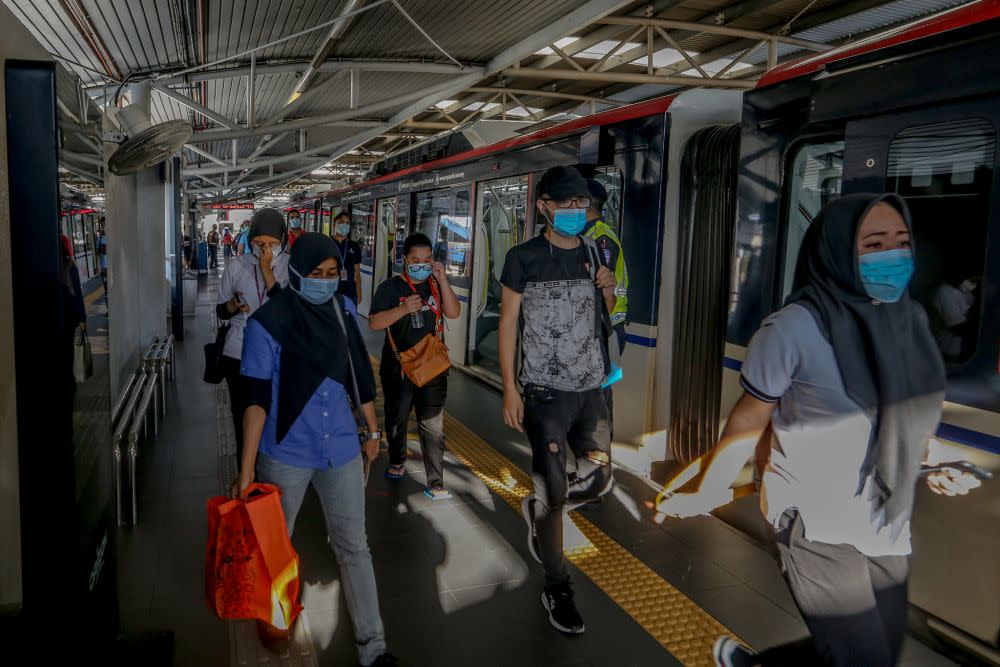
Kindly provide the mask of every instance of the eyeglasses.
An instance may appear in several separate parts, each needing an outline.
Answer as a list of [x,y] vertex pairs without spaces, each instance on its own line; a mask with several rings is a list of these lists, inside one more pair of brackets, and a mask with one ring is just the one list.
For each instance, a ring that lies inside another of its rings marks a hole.
[[591,198],[583,196],[558,201],[551,198],[542,197],[542,201],[554,203],[556,207],[560,209],[579,208],[589,208],[591,204]]

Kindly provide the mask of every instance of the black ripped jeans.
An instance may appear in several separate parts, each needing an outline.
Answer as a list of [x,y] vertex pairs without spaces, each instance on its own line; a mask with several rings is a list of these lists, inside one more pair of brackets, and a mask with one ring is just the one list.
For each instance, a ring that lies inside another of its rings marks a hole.
[[[534,517],[547,587],[567,583],[570,578],[567,564],[563,555],[563,514],[608,492],[612,485],[610,425],[607,406],[601,389],[573,392],[527,385],[524,394],[524,427],[532,448],[532,467],[535,489]],[[568,451],[577,458],[577,475],[570,483],[566,470]]]
[[393,364],[384,358],[379,371],[384,398],[386,433],[390,462],[393,466],[403,464],[407,457],[407,427],[411,410],[415,409],[420,443],[423,456],[428,489],[443,485],[445,443],[443,431],[444,407],[447,395],[448,372],[444,372],[423,386],[418,388],[402,375],[398,364]]

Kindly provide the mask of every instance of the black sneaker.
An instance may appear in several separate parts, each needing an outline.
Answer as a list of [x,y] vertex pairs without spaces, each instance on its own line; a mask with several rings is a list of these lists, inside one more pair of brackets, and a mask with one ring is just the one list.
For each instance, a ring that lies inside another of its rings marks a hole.
[[756,663],[754,659],[754,654],[745,647],[735,640],[726,636],[722,636],[717,639],[713,647],[713,656],[717,667],[754,667]]
[[389,653],[382,653],[369,667],[397,667],[399,664],[398,658]]
[[547,588],[543,592],[542,601],[548,613],[550,622],[555,628],[564,633],[571,634],[582,634],[585,629],[584,623],[574,603],[574,597],[571,586],[568,583]]
[[522,515],[527,525],[528,531],[528,543],[529,551],[532,556],[538,563],[542,563],[539,546],[537,532],[534,520],[534,507],[537,500],[534,495],[529,495],[522,500]]

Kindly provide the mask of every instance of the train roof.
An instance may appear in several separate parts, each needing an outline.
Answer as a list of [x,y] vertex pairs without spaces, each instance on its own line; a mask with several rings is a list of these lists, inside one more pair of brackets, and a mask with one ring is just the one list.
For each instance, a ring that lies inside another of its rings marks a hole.
[[338,189],[312,195],[303,199],[303,201],[314,199],[338,196],[355,190],[387,182],[410,175],[468,161],[520,147],[568,135],[591,127],[608,125],[643,117],[665,113],[678,95],[670,95],[571,120],[479,148],[466,151],[363,181]]
[[830,63],[931,36],[1000,17],[1000,0],[978,0],[974,2],[945,11],[928,18],[912,22],[898,28],[878,34],[864,40],[778,66],[764,74],[757,82],[757,89],[774,85],[795,78],[814,73]]

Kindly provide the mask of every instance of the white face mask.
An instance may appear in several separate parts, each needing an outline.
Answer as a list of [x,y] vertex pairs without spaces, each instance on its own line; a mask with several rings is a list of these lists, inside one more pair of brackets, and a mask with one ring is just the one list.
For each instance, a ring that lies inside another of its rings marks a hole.
[[[281,244],[271,244],[272,254],[272,262],[281,254],[282,250]],[[262,250],[262,246],[258,246],[257,244],[252,244],[252,254],[259,259],[261,255]]]

